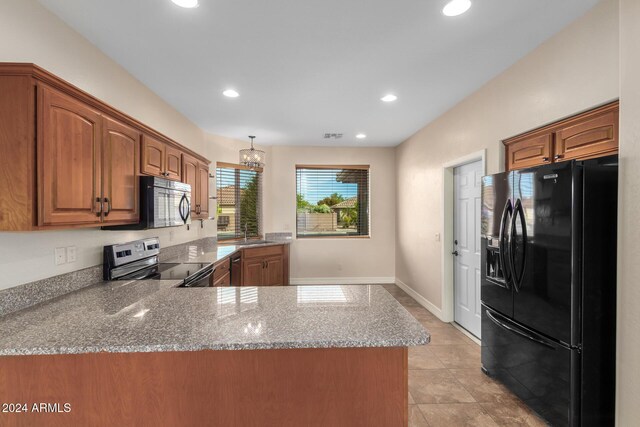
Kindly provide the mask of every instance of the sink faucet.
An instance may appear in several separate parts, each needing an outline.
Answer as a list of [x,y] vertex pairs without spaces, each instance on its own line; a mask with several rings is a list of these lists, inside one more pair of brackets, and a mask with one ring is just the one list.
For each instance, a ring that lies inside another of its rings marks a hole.
[[244,230],[244,240],[246,243],[248,239],[247,238],[247,231],[248,227],[247,223],[245,223]]

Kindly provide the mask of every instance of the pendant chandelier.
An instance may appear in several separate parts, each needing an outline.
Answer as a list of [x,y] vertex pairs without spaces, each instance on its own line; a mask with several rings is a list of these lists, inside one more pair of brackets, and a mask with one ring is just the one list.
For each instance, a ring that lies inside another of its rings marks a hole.
[[266,155],[264,151],[255,149],[254,146],[254,142],[255,136],[248,136],[251,140],[251,149],[244,149],[240,150],[239,157],[240,164],[244,165],[252,169],[264,167],[265,163]]

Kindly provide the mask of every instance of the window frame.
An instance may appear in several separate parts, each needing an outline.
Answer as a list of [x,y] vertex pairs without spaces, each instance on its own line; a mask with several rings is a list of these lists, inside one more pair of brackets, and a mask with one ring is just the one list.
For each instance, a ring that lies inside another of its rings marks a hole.
[[260,207],[258,233],[256,236],[246,237],[252,239],[256,238],[261,239],[264,237],[264,232],[263,228],[264,224],[264,168],[260,167],[254,168],[238,164],[226,162],[220,162],[216,162],[216,213],[216,237],[218,241],[229,242],[240,241],[244,239],[242,236],[222,237],[220,236],[218,228],[218,219],[220,214],[218,212],[219,205],[218,196],[218,181],[219,177],[218,170],[219,168],[226,169],[230,169],[243,170],[255,172],[260,174]]
[[366,235],[341,235],[337,234],[323,235],[301,235],[298,233],[297,214],[297,201],[295,208],[295,240],[302,240],[325,239],[370,239],[372,235],[371,206],[371,166],[366,164],[351,164],[347,165],[331,164],[296,164],[294,167],[295,200],[297,200],[298,192],[297,174],[299,169],[310,169],[327,170],[336,169],[367,170],[367,215],[368,231]]

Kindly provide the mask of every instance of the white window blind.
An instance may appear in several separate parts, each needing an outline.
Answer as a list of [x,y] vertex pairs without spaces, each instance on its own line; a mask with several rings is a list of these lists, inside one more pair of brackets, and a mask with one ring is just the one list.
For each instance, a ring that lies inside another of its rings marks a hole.
[[257,237],[262,235],[262,169],[252,170],[239,165],[234,165],[223,163],[218,163],[216,178],[217,208],[217,233],[218,239],[234,239],[244,237],[246,232],[247,237]]
[[297,238],[314,237],[369,237],[370,226],[369,205],[369,166],[320,166],[298,165],[296,169],[297,204],[296,225]]

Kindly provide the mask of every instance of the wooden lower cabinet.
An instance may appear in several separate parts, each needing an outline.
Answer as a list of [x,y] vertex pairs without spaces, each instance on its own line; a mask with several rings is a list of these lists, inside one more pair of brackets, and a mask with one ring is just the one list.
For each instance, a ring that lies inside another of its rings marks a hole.
[[245,260],[242,261],[243,266],[242,269],[242,285],[245,286],[249,285],[252,286],[260,286],[264,285],[264,260],[260,258]]
[[214,265],[214,272],[211,278],[211,286],[219,287],[222,286],[231,286],[231,263],[229,258],[227,258]]
[[[328,348],[249,350],[216,350],[145,353],[100,353],[57,355],[0,356],[0,401],[7,403],[29,403],[28,413],[4,413],[0,415],[2,426],[170,426],[276,426],[287,427],[342,426],[383,427],[408,425],[408,351],[406,347]],[[60,412],[32,412],[31,405],[38,402],[60,404]],[[70,411],[63,411],[65,403]]]
[[264,264],[265,262],[263,281],[265,286],[282,286],[284,278],[284,260],[283,256],[278,256],[265,259]]
[[582,160],[591,158],[617,154],[619,141],[618,133],[619,121],[619,105],[617,101],[578,115],[503,141],[505,148],[505,167],[507,171],[571,160]]
[[256,248],[247,248],[242,251],[241,269],[242,273],[240,282],[242,286],[283,286],[289,284],[289,249],[288,245],[276,245]]

